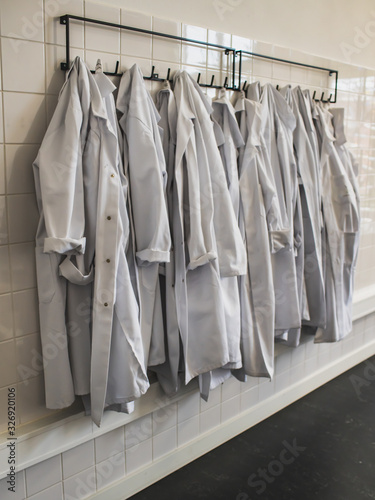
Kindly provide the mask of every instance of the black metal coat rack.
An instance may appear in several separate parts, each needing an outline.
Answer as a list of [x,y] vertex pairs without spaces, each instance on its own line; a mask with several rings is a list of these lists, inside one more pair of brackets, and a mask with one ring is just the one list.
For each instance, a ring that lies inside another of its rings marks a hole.
[[[66,31],[66,61],[61,63],[61,68],[64,72],[70,68],[70,20],[81,21],[114,28],[127,30],[135,32],[177,40],[183,42],[196,44],[205,46],[212,49],[222,49],[227,56],[232,56],[230,84],[228,84],[228,76],[226,76],[223,85],[218,85],[214,84],[214,75],[212,75],[210,83],[206,84],[200,82],[200,72],[198,75],[197,82],[200,86],[210,88],[223,88],[236,91],[244,89],[247,82],[241,83],[242,75],[242,60],[244,56],[256,57],[274,61],[328,72],[330,77],[335,75],[334,98],[331,93],[328,99],[324,101],[324,92],[322,92],[321,99],[315,99],[316,90],[313,95],[313,99],[333,103],[337,102],[338,70],[335,70],[311,65],[264,55],[242,50],[237,50],[232,47],[212,43],[149,30],[98,20],[88,18],[74,15],[67,14],[60,17],[60,24],[65,25]],[[161,81],[170,80],[170,67],[165,78],[161,78],[158,73],[155,73],[155,66],[152,66],[151,76],[144,76],[145,79],[156,81]],[[120,76],[123,74],[118,72],[119,64],[117,60],[114,72],[103,72],[111,76]],[[236,82],[236,57],[239,57],[238,85]]]

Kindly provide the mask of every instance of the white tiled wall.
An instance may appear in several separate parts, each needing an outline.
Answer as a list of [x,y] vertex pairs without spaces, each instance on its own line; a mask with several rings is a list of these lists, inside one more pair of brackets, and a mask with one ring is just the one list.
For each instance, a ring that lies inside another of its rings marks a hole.
[[[261,42],[115,8],[106,7],[81,0],[1,0],[0,5],[1,33],[0,122],[0,431],[5,428],[5,399],[8,386],[17,386],[17,423],[21,424],[52,413],[44,408],[34,257],[34,237],[38,218],[35,200],[31,165],[57,102],[64,75],[59,66],[64,57],[64,29],[56,18],[61,14],[71,13],[199,39],[320,66],[332,67],[340,71],[338,105],[346,108],[346,132],[351,147],[360,164],[359,177],[362,202],[362,223],[361,246],[356,277],[356,290],[375,283],[375,196],[375,72],[331,61]],[[207,404],[195,394],[169,408],[167,418],[159,418],[157,413],[130,424],[107,437],[85,445],[71,455],[85,457],[78,461],[65,452],[58,469],[56,460],[40,467],[54,467],[61,472],[50,474],[56,484],[39,484],[44,496],[36,492],[31,469],[27,470],[24,495],[33,498],[62,498],[61,476],[65,495],[79,486],[83,496],[103,485],[158,458],[253,405],[259,400],[281,390],[297,378],[322,366],[330,360],[371,339],[371,329],[365,329],[366,322],[358,321],[355,334],[337,345],[325,346],[303,345],[277,359],[275,380],[270,383],[255,378],[242,385],[231,379],[211,394]],[[208,81],[215,73],[215,83],[223,82],[227,72],[227,61],[222,52],[155,37],[89,26],[71,22],[71,57],[81,54],[92,68],[97,58],[101,57],[105,69],[113,71],[118,59],[122,71],[137,62],[145,74],[151,73],[151,65],[162,77],[168,70],[187,69],[194,77],[201,73],[201,82]],[[325,73],[249,58],[243,62],[243,80],[269,82],[280,85],[291,83],[326,92],[333,86]],[[146,82],[154,94],[160,85],[156,82]],[[24,473],[20,473],[20,492],[24,479]],[[212,97],[215,90],[207,90]]]

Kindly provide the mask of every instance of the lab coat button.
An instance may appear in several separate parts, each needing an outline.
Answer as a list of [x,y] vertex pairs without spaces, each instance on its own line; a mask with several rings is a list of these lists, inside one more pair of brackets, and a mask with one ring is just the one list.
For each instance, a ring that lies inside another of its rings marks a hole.
[[107,216],[107,220],[111,220],[111,216]]
[[105,260],[107,261],[105,262],[110,263],[110,259],[109,258]]
[[113,174],[111,174],[111,178],[115,177],[115,175]]
[[104,306],[107,307],[108,305],[107,301],[106,303],[105,301]]

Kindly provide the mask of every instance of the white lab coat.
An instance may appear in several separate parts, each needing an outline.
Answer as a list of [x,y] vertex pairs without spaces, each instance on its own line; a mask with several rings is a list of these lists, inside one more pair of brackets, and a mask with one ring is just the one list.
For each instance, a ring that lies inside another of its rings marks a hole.
[[171,244],[165,192],[167,177],[163,149],[158,124],[160,117],[149,93],[146,88],[142,74],[137,65],[133,67],[124,73],[121,79],[116,105],[121,114],[119,122],[123,133],[124,168],[129,181],[131,213],[134,225],[134,236],[135,254],[138,266],[140,314],[144,354],[144,368],[165,362],[165,350],[159,279],[159,263],[169,261]]
[[343,110],[335,110],[331,113],[321,105],[315,107],[318,114],[317,128],[320,140],[321,149],[322,193],[326,240],[325,244],[326,270],[325,282],[326,290],[327,324],[325,328],[318,328],[315,338],[315,342],[332,342],[340,340],[350,332],[352,327],[352,317],[351,312],[354,274],[359,244],[359,224],[360,220],[358,188],[356,178],[356,168],[352,157],[346,149],[345,144],[346,140],[343,131]]
[[36,254],[42,342],[43,350],[47,350],[51,338],[69,340],[51,363],[45,364],[46,403],[48,408],[61,408],[73,403],[75,390],[72,374],[72,368],[81,355],[76,350],[78,344],[67,339],[67,325],[71,337],[79,334],[79,324],[65,324],[66,285],[69,281],[68,294],[72,284],[82,287],[83,302],[76,304],[77,317],[82,313],[86,321],[86,309],[92,307],[90,382],[91,412],[95,424],[100,425],[103,409],[107,405],[131,401],[145,393],[149,385],[143,365],[143,349],[141,341],[137,304],[129,274],[129,270],[125,255],[129,231],[129,222],[126,209],[127,182],[122,172],[115,118],[115,109],[112,94],[114,87],[107,77],[100,72],[94,77],[79,56],[73,63],[60,95],[58,104],[33,166],[40,217],[36,241]]
[[246,255],[228,190],[224,169],[217,146],[210,116],[212,109],[200,88],[184,70],[174,76],[174,92],[177,111],[176,155],[175,160],[176,212],[179,222],[179,233],[174,232],[175,264],[175,287],[178,321],[183,348],[185,375],[185,383],[189,382],[193,377],[227,365],[230,361],[226,328],[225,310],[219,278],[239,275],[246,272]]
[[295,104],[298,108],[299,116],[294,109],[297,120],[297,125],[294,135],[294,141],[297,154],[297,160],[303,185],[301,195],[304,229],[304,245],[305,257],[304,272],[306,295],[309,315],[309,319],[304,319],[303,324],[316,327],[324,327],[326,322],[326,315],[322,250],[322,231],[323,223],[321,207],[321,181],[318,145],[312,114],[312,103],[309,91],[302,92],[299,86],[292,90],[295,98]]
[[262,135],[265,145],[270,157],[283,226],[288,243],[283,250],[271,254],[275,295],[275,336],[286,340],[288,330],[301,327],[301,317],[296,269],[295,252],[300,241],[295,239],[294,228],[294,220],[298,186],[296,165],[293,152],[293,131],[296,125],[293,113],[283,97],[271,84],[267,84],[261,89],[258,81],[248,86],[247,96],[262,103]]
[[[225,89],[219,89],[218,98],[212,102],[212,119],[214,123],[214,130],[217,143],[223,164],[231,201],[237,222],[239,217],[239,201],[238,156],[238,148],[243,147],[244,143],[236,118],[234,108],[227,98]],[[231,376],[231,369],[238,369],[242,367],[240,344],[241,328],[241,317],[238,279],[235,275],[231,277],[222,277],[220,283],[224,301],[226,326],[229,355],[230,360],[227,366],[215,370],[211,373],[210,388],[212,390]]]
[[267,150],[262,135],[262,121],[267,110],[262,104],[245,98],[242,91],[235,106],[241,132],[245,142],[245,147],[240,149],[239,161],[240,205],[240,228],[247,247],[248,267],[246,276],[240,276],[241,318],[241,347],[243,368],[234,372],[237,378],[244,380],[246,375],[268,377],[272,378],[274,370],[274,336],[275,314],[275,298],[273,282],[271,254],[288,249],[290,245],[288,234],[284,227],[276,191],[275,181]]
[[166,162],[167,176],[166,194],[172,244],[170,254],[170,261],[165,263],[164,272],[159,278],[161,286],[165,336],[165,350],[166,358],[165,363],[151,367],[157,374],[159,382],[165,393],[171,395],[177,392],[181,384],[181,379],[179,375],[179,366],[181,357],[180,348],[180,336],[178,324],[176,299],[174,287],[175,283],[175,239],[181,232],[180,220],[178,216],[177,191],[174,177],[177,121],[177,113],[174,95],[170,88],[169,82],[167,80],[157,95],[156,105],[160,116],[159,126],[162,130],[162,143]]

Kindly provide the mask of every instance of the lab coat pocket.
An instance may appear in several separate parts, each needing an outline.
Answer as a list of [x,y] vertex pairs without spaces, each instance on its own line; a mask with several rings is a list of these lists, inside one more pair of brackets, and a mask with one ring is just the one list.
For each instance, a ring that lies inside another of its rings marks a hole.
[[42,303],[47,303],[51,302],[55,295],[58,284],[57,282],[58,278],[58,268],[60,263],[61,257],[60,255],[52,253],[48,254],[43,252],[43,247],[36,247],[36,255],[37,277],[38,291],[39,301]]
[[337,223],[340,230],[347,233],[357,232],[359,228],[359,217],[357,204],[355,194],[352,186],[348,178],[344,175],[336,175],[331,177],[332,189],[332,201]]

